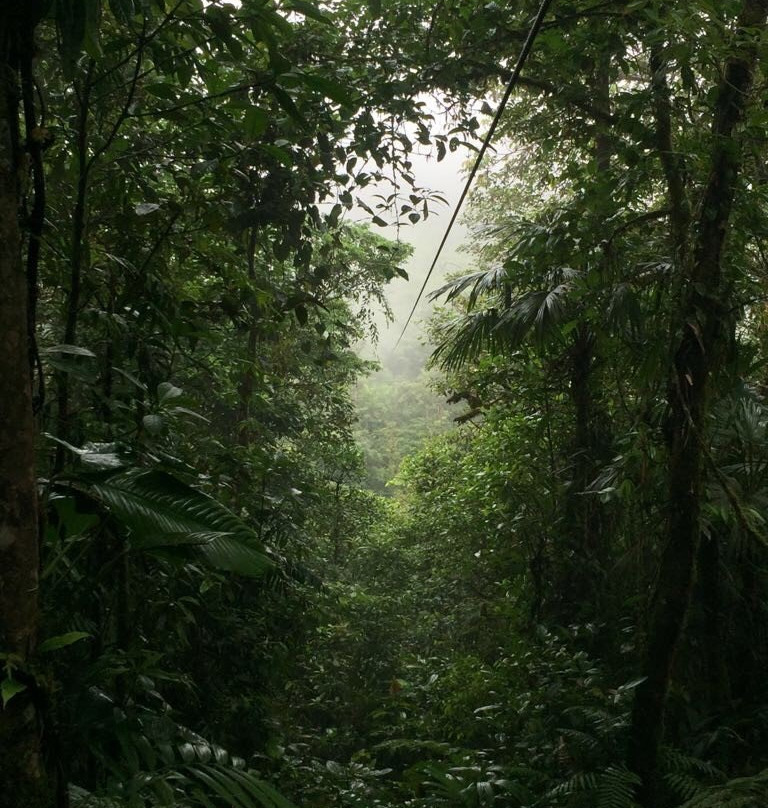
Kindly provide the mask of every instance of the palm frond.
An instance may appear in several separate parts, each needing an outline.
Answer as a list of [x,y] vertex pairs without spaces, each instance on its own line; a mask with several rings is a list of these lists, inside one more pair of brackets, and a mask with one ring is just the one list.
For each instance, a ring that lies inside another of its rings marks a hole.
[[517,348],[533,333],[538,344],[542,345],[557,335],[568,314],[567,296],[571,286],[570,282],[564,281],[549,289],[527,292],[512,302],[510,306],[501,312],[495,307],[469,313],[455,319],[442,328],[442,340],[432,355],[432,361],[444,370],[454,370],[475,359],[484,352],[498,352]]
[[643,319],[639,298],[636,291],[631,284],[624,282],[615,285],[608,290],[609,294],[606,311],[608,325],[616,331],[628,331],[632,336],[641,333]]
[[496,309],[487,309],[464,315],[454,320],[442,329],[442,340],[432,354],[431,362],[446,370],[455,370],[468,362],[472,361],[486,351],[494,352],[503,348],[503,335],[497,331],[499,316]]
[[91,485],[90,491],[128,531],[133,547],[150,551],[184,549],[202,558],[215,568],[245,575],[261,575],[275,568],[275,558],[260,541],[256,532],[234,513],[213,498],[165,472],[153,470],[140,472],[132,471],[111,476]]
[[567,283],[561,283],[551,289],[532,291],[525,294],[512,303],[499,319],[497,329],[503,332],[509,344],[516,348],[533,332],[537,343],[543,344],[555,334],[564,321],[567,313],[567,294],[571,286]]
[[429,295],[429,300],[434,301],[446,294],[446,302],[452,301],[469,289],[471,290],[468,300],[468,308],[473,309],[482,295],[504,289],[508,284],[508,272],[505,266],[498,265],[490,269],[475,272],[451,280]]

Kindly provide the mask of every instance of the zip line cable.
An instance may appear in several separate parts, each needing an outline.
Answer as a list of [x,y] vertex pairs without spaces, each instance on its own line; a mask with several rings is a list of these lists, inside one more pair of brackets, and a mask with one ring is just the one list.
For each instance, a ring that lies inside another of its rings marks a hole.
[[495,132],[505,108],[513,91],[517,84],[524,65],[535,41],[552,0],[542,0],[535,18],[524,43],[506,90],[482,145],[438,249],[405,324],[396,343],[395,348],[399,345],[410,323],[443,250],[457,217]]

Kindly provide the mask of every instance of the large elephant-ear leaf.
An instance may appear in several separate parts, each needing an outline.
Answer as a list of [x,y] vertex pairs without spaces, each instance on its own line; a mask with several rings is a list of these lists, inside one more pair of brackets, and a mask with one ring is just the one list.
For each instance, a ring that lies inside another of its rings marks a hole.
[[234,513],[213,498],[165,472],[154,470],[113,475],[92,485],[89,491],[103,504],[113,517],[129,531],[133,547],[152,552],[165,551],[199,556],[216,569],[259,576],[275,569],[275,559],[260,541],[256,532]]
[[264,552],[258,550],[227,534],[220,534],[209,541],[196,546],[197,552],[212,566],[217,569],[237,573],[243,575],[261,575],[274,569],[274,561]]

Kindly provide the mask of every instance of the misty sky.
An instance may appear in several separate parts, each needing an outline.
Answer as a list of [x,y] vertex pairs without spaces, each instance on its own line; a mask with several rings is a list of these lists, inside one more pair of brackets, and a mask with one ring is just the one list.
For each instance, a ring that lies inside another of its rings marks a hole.
[[[446,206],[435,204],[430,211],[429,217],[413,225],[407,222],[399,228],[399,239],[412,245],[414,249],[406,268],[410,278],[408,282],[397,280],[389,284],[387,296],[395,318],[392,324],[386,324],[382,318],[379,325],[380,335],[376,353],[383,366],[396,365],[401,361],[402,344],[395,352],[394,347],[441,241],[466,180],[463,168],[468,151],[460,149],[453,153],[449,151],[440,163],[432,156],[414,154],[410,157],[417,185],[441,193],[450,203]],[[460,216],[452,231],[409,328],[404,342],[410,342],[421,333],[421,318],[427,316],[432,304],[427,301],[429,292],[439,287],[447,274],[467,267],[469,260],[467,255],[458,251],[467,235]],[[398,238],[397,228],[392,225],[386,228],[374,229],[391,239]]]

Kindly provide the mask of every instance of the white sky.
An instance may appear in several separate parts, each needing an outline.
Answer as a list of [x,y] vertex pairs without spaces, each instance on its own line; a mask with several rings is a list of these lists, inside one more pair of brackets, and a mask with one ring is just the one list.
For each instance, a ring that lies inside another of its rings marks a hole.
[[[395,280],[389,286],[388,299],[394,315],[393,323],[387,324],[382,317],[379,323],[380,338],[377,352],[382,362],[397,361],[397,357],[389,355],[402,330],[446,230],[465,183],[464,164],[470,154],[467,150],[460,148],[455,152],[448,151],[441,163],[433,156],[414,154],[410,157],[417,186],[427,188],[440,194],[448,201],[448,205],[435,204],[431,206],[429,217],[413,225],[406,221],[399,227],[399,239],[413,246],[413,254],[405,266],[410,278],[409,282]],[[427,317],[433,305],[428,300],[429,293],[442,285],[447,274],[466,269],[469,263],[469,256],[459,251],[467,236],[467,230],[461,223],[461,214],[453,228],[408,329],[408,334],[412,336],[421,333],[421,319]],[[398,228],[393,225],[383,229],[371,224],[373,230],[393,240],[398,239]],[[381,189],[367,189],[366,200]],[[361,221],[367,221],[362,210],[354,216]]]

